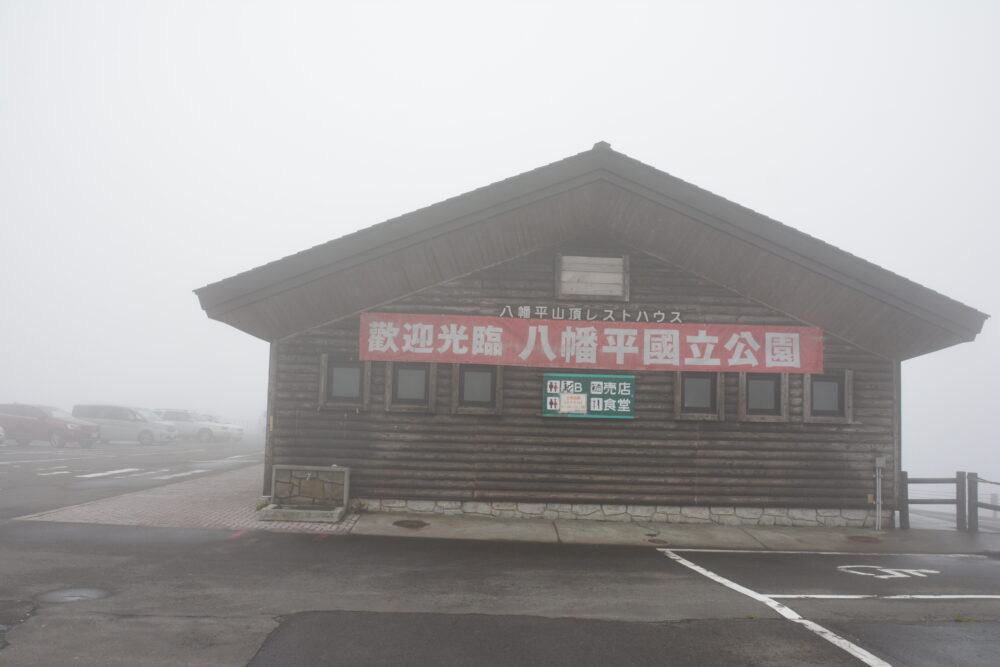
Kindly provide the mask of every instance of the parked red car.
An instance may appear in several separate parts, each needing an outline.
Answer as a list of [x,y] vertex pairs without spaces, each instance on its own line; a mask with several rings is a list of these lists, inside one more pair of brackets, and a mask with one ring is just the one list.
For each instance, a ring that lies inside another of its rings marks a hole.
[[48,441],[54,447],[61,447],[71,442],[76,442],[82,447],[90,447],[99,440],[100,430],[96,424],[78,419],[63,410],[47,406],[19,404],[0,404],[0,424],[6,432],[6,439],[15,441],[20,445],[25,446],[36,440]]

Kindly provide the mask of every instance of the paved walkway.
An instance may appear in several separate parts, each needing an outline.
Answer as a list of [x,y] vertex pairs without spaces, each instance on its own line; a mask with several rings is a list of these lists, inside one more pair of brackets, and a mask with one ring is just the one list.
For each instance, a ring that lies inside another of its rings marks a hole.
[[240,530],[334,534],[346,534],[357,520],[356,515],[338,524],[262,521],[256,519],[256,502],[260,499],[263,474],[263,465],[255,465],[231,471],[161,486],[17,518],[22,520],[143,526]]
[[17,518],[20,520],[215,529],[432,538],[646,546],[693,549],[823,551],[887,553],[1000,553],[1000,533],[967,534],[949,530],[891,530],[878,532],[868,529],[784,527],[738,527],[698,524],[629,523],[577,520],[492,519],[428,514],[353,514],[339,524],[261,521],[256,518],[255,505],[260,496],[263,465],[249,467]]

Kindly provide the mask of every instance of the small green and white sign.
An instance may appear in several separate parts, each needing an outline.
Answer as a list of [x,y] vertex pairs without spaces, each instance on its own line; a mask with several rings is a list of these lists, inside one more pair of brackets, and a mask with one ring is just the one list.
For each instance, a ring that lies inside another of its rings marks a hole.
[[612,375],[545,373],[543,381],[543,397],[542,416],[552,417],[605,418],[634,419],[635,383],[635,376],[627,375]]

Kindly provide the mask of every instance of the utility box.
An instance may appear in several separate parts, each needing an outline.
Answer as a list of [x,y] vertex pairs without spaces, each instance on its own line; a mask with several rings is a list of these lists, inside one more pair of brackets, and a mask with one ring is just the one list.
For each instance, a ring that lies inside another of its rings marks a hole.
[[308,466],[279,464],[272,467],[271,504],[257,512],[260,520],[337,522],[342,518],[348,504],[350,483],[350,472],[348,468],[337,466]]

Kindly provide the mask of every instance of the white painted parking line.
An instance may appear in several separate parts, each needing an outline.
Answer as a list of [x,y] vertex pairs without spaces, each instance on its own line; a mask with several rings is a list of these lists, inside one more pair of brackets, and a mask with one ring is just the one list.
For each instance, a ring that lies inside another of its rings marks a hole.
[[205,472],[208,472],[208,470],[202,469],[190,471],[187,472],[155,477],[152,479],[162,480],[166,480],[181,477],[192,475]]
[[60,458],[54,459],[50,458],[46,459],[21,460],[7,461],[0,461],[0,465],[7,465],[27,463],[46,463],[68,461],[81,460],[85,457],[75,457],[73,458]]
[[168,469],[164,469],[154,470],[142,472],[133,473],[125,476],[126,477],[133,477],[146,476],[170,471],[169,467]]
[[244,454],[242,455],[238,455],[226,457],[228,459],[234,459],[243,458],[251,456],[253,456],[256,454]]
[[808,555],[868,556],[921,557],[932,555],[936,558],[961,558],[984,559],[989,557],[981,554],[965,554],[961,553],[943,554],[909,553],[861,552],[819,551],[769,550],[741,550],[719,549],[679,548],[668,549],[675,553],[711,553],[734,554],[762,554]]
[[869,594],[847,595],[823,594],[766,594],[766,596],[775,599],[872,599],[905,600],[915,599],[926,600],[978,599],[1000,599],[1000,595],[953,594],[920,594],[898,595],[879,595]]
[[72,474],[72,471],[56,471],[52,472],[40,472],[36,473],[36,476],[50,476],[55,475]]
[[801,617],[798,613],[769,596],[757,592],[740,585],[692,562],[675,553],[670,549],[657,549],[672,560],[730,589],[743,594],[766,605],[785,618],[801,625],[838,647],[844,650],[871,667],[892,667],[889,663],[818,624]]
[[921,569],[885,568],[874,565],[843,565],[836,568],[841,572],[863,576],[871,576],[878,579],[905,578],[915,577],[920,578],[926,578],[931,574],[941,574],[939,570]]
[[142,469],[134,468],[127,468],[125,469],[121,469],[110,471],[103,472],[99,473],[94,473],[82,475],[76,475],[77,478],[93,478],[102,477],[124,473],[138,471]]

